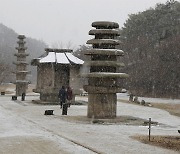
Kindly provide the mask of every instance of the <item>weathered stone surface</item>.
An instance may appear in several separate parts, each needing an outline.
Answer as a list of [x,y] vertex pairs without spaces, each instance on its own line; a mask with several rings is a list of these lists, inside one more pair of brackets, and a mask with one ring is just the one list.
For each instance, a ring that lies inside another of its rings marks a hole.
[[107,94],[89,94],[88,97],[88,117],[91,118],[115,118],[116,116],[116,106],[117,98],[115,92],[114,94],[110,94],[106,93]]
[[[59,102],[58,94],[59,90],[62,86],[68,87],[69,86],[72,88],[73,92],[73,102],[75,101],[74,96],[74,95],[79,94],[80,94],[80,87],[79,80],[80,80],[79,76],[80,68],[81,64],[78,62],[83,62],[83,61],[75,57],[71,54],[72,50],[68,49],[53,49],[47,48],[44,50],[48,53],[45,55],[40,58],[34,59],[31,62],[32,65],[37,66],[37,82],[36,89],[32,90],[35,92],[40,93],[40,100],[46,102]],[[73,63],[72,63],[70,59],[68,61],[68,56],[73,59],[74,58],[77,62],[79,64]],[[67,59],[64,59],[69,63],[64,63],[63,60],[64,60],[62,57],[58,57],[58,55],[62,55]],[[54,55],[53,58],[50,55],[47,59],[48,54],[50,54]],[[44,58],[46,58],[46,60],[42,62],[40,61]]]
[[69,49],[55,49],[49,48],[45,48],[46,53],[47,52],[51,52],[62,53],[69,52],[73,52],[73,50]]
[[119,28],[119,24],[115,22],[105,21],[97,21],[92,23],[92,27],[96,27],[98,29],[101,27],[110,29],[111,27],[111,29],[114,28]]
[[105,94],[110,93],[108,94],[115,93],[120,93],[122,90],[122,88],[118,87],[103,87],[91,86],[87,85],[86,87],[86,85],[83,87],[85,91],[86,91],[90,94],[97,94],[97,93],[101,94]]
[[92,40],[88,40],[87,43],[88,44],[108,44],[117,45],[121,42],[119,40],[109,39],[90,39]]
[[117,49],[88,49],[87,51],[86,49],[85,55],[108,55],[123,56],[124,54],[125,53],[121,50]]
[[19,34],[18,39],[22,40],[20,39],[25,39],[26,38],[25,35],[20,35]]
[[16,71],[14,72],[16,75],[16,83],[15,81],[16,87],[16,96],[20,96],[24,93],[26,93],[26,91],[29,81],[27,81],[26,77],[28,73],[29,73],[31,72],[27,71],[27,67],[28,63],[26,62],[26,58],[29,54],[24,51],[28,48],[24,46],[26,42],[24,41],[25,37],[24,35],[19,35],[18,37],[19,41],[16,43],[18,43],[18,47],[15,48],[19,51],[13,55],[17,57],[17,61],[13,63],[16,65]]
[[125,73],[118,73],[118,68],[124,66],[124,64],[119,62],[117,56],[124,56],[124,51],[116,49],[116,45],[120,45],[120,41],[117,38],[119,31],[115,28],[119,27],[118,23],[105,21],[92,22],[92,27],[97,28],[89,31],[89,35],[95,35],[95,38],[87,41],[87,44],[92,44],[93,48],[89,50],[84,54],[91,56],[89,61],[85,61],[84,65],[87,69],[89,66],[89,72],[83,73],[82,76],[88,78],[88,85],[84,86],[84,90],[88,92],[88,117],[93,118],[116,118],[116,102],[117,100],[116,93],[122,91],[122,88],[118,88],[118,78],[126,78],[129,76]]
[[126,78],[129,76],[125,73],[116,73],[102,72],[92,72],[94,73],[90,73],[82,74],[82,76],[92,78]]
[[124,67],[125,66],[124,63],[111,61],[87,61],[83,64],[89,66],[106,66],[119,67]]
[[57,94],[59,93],[40,93],[40,99],[41,101],[50,102],[59,102],[59,99]]
[[113,34],[118,36],[119,35],[120,35],[119,31],[114,29],[93,29],[89,31],[89,35],[103,34]]

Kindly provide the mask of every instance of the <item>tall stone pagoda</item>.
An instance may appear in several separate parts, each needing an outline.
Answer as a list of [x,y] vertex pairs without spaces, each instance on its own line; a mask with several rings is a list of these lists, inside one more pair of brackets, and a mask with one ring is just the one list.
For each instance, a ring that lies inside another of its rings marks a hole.
[[26,61],[26,57],[30,54],[26,53],[27,47],[25,47],[25,43],[27,43],[23,40],[26,38],[24,35],[19,35],[18,37],[19,41],[16,43],[18,43],[18,47],[16,47],[17,53],[13,54],[17,57],[17,61],[13,63],[16,65],[16,73],[15,71],[16,77],[16,83],[15,81],[16,87],[16,96],[21,96],[23,92],[24,93],[26,94],[26,90],[28,86],[29,81],[27,81],[27,75],[29,72],[28,70],[27,72],[27,67],[28,63]]
[[89,73],[84,73],[83,76],[88,78],[88,85],[84,85],[84,90],[88,92],[88,118],[116,118],[117,101],[117,97],[116,93],[121,92],[122,88],[118,86],[117,81],[120,78],[125,78],[129,76],[124,73],[119,73],[117,72],[119,68],[125,65],[117,60],[117,56],[123,56],[124,54],[123,50],[116,49],[116,46],[120,44],[120,41],[115,38],[120,35],[118,30],[119,26],[118,23],[105,21],[92,22],[92,27],[96,28],[89,31],[89,35],[95,35],[95,38],[87,41],[87,44],[92,44],[93,48],[86,51],[85,54],[91,57],[91,60],[84,63],[84,67],[90,67]]

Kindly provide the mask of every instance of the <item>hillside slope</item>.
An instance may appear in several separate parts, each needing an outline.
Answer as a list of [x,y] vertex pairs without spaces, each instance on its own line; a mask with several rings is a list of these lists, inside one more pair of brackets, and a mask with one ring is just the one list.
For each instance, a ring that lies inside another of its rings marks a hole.
[[[12,61],[16,61],[16,57],[14,55],[15,52],[17,52],[15,48],[16,47],[18,46],[17,42],[18,40],[17,38],[18,34],[13,30],[9,28],[2,24],[0,24],[0,63],[6,65],[8,65],[9,69],[15,69],[15,65],[11,64],[14,62]],[[30,63],[31,59],[36,58],[41,55],[44,51],[44,47],[45,48],[48,46],[42,41],[38,40],[27,37],[25,41],[26,41],[27,53],[28,51],[29,55],[27,58],[28,63]],[[32,71],[31,72],[31,73],[32,74],[27,77],[33,82],[35,82],[36,78],[36,70],[34,66],[29,65],[28,70]],[[9,75],[5,82],[13,82],[15,79],[14,75],[10,74]],[[22,34],[25,35],[27,34]]]

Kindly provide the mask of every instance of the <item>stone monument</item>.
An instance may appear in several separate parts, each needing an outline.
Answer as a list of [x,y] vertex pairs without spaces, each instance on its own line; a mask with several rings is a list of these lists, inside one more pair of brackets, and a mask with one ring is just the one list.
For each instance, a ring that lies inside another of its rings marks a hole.
[[25,47],[25,43],[27,43],[23,40],[26,38],[24,35],[19,35],[18,38],[20,40],[16,43],[18,43],[18,47],[16,47],[17,53],[13,54],[17,57],[17,61],[13,63],[16,65],[16,73],[15,71],[16,77],[16,83],[15,81],[16,87],[16,96],[21,96],[22,94],[26,94],[26,90],[28,87],[29,80],[28,82],[27,78],[27,74],[31,72],[27,71],[27,67],[28,63],[26,61],[26,57],[30,54],[26,53],[27,47]]
[[116,39],[119,34],[118,28],[119,28],[118,23],[105,21],[100,21],[96,22],[93,22],[91,26],[96,28],[89,31],[89,35],[95,35],[95,38],[87,41],[87,44],[92,44],[93,48],[86,51],[85,54],[91,57],[89,62],[85,60],[84,67],[90,67],[89,73],[85,73],[81,76],[88,78],[88,85],[84,85],[84,90],[88,92],[88,112],[87,116],[90,118],[116,118],[117,98],[116,93],[121,92],[122,88],[118,86],[117,81],[118,78],[125,78],[129,76],[125,73],[118,73],[117,71],[119,67],[123,67],[125,65],[117,60],[117,56],[123,56],[124,54],[123,50],[116,49],[116,46],[120,44],[120,41]]
[[31,65],[36,66],[37,66],[37,80],[36,89],[33,89],[34,92],[39,93],[40,93],[40,99],[41,101],[50,102],[57,102],[59,101],[58,96],[59,89],[63,86],[67,87],[69,86],[72,88],[74,96],[72,101],[75,101],[75,95],[80,93],[80,83],[79,85],[80,80],[79,76],[80,68],[84,62],[80,59],[76,57],[72,54],[73,51],[69,49],[58,49],[46,48],[45,51],[47,52],[38,58],[34,59],[31,61]]

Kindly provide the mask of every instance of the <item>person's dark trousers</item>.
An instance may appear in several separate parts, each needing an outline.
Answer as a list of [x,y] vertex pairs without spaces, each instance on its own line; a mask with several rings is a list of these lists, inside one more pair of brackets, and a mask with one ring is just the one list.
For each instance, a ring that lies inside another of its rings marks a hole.
[[63,104],[62,115],[67,115],[68,105],[69,104],[65,103]]
[[61,100],[61,109],[63,106],[63,102]]
[[60,108],[62,108],[63,103],[60,99]]
[[66,101],[68,102],[68,107],[72,106],[71,105],[71,101],[70,100]]

